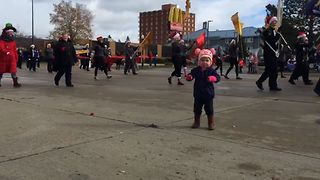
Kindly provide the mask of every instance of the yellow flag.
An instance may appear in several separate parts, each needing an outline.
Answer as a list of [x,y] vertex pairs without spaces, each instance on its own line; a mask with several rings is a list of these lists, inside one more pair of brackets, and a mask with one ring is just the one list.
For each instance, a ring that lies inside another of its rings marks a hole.
[[190,0],[186,0],[186,7],[185,5],[186,10],[184,18],[185,20],[189,18],[190,16],[190,11],[191,5]]
[[234,27],[237,33],[238,32],[241,36],[242,34],[242,28],[238,12],[236,13],[235,14],[231,16],[231,19],[233,23]]
[[152,42],[153,36],[152,32],[149,32],[142,42],[140,44],[141,47],[147,46],[151,44]]
[[240,23],[240,28],[239,33],[242,37],[243,31],[244,23]]

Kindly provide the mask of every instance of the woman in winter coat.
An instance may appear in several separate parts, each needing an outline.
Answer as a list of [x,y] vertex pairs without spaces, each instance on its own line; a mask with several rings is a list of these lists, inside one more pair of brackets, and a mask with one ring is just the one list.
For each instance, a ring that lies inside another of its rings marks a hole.
[[16,43],[14,39],[14,32],[16,32],[16,30],[12,25],[11,23],[7,23],[5,27],[2,32],[0,39],[0,87],[1,85],[1,80],[4,73],[11,73],[11,76],[13,80],[13,86],[15,87],[19,87],[22,85],[18,83],[18,79],[16,75],[17,69],[18,56],[16,48]]

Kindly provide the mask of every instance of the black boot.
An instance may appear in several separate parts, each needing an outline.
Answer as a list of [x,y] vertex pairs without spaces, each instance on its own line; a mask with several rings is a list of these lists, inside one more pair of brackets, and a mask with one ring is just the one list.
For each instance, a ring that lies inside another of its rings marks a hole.
[[296,84],[292,78],[291,77],[288,81],[290,84],[295,85]]
[[310,80],[306,80],[308,81],[304,82],[305,85],[313,85],[312,81]]
[[274,87],[270,88],[270,91],[282,91],[282,89],[277,87]]
[[181,81],[181,79],[178,79],[178,83],[176,84],[180,85],[184,85]]
[[13,80],[13,86],[16,88],[22,87],[20,86],[22,85],[18,83],[18,78],[16,77],[17,78],[12,78]]
[[168,79],[168,83],[171,84],[172,84],[172,79],[171,75]]
[[59,86],[59,81],[55,76],[54,80],[54,84],[57,86]]
[[256,81],[257,88],[258,87],[260,90],[264,90],[262,83],[258,81]]

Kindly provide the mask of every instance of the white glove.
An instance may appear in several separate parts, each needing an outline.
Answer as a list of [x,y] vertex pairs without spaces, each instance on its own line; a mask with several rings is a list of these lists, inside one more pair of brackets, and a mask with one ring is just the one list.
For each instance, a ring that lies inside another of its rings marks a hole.
[[8,55],[11,53],[9,52],[5,53]]

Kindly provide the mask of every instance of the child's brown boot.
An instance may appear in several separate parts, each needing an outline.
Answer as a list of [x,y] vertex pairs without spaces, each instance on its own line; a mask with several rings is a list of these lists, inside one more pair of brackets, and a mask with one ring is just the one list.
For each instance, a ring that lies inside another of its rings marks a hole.
[[215,129],[215,125],[214,116],[213,115],[209,115],[208,117],[207,115],[208,121],[208,130],[214,130]]
[[195,115],[194,118],[194,122],[192,126],[191,127],[191,128],[195,128],[193,129],[198,128],[200,127],[200,115]]

